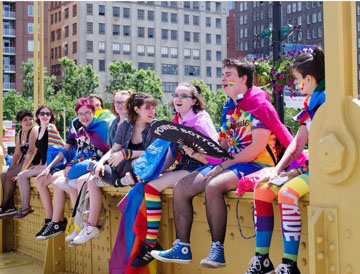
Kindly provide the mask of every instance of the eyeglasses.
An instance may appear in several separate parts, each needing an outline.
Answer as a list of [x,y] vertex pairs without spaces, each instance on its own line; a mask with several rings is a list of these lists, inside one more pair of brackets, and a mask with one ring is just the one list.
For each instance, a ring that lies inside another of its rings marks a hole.
[[83,113],[78,112],[80,113],[77,113],[77,116],[80,117],[89,116],[93,114],[91,111],[87,111]]
[[50,117],[51,115],[51,113],[49,112],[40,112],[39,115],[42,116],[46,116]]
[[113,103],[117,106],[124,105],[125,103],[125,101],[116,101]]
[[184,94],[178,94],[174,93],[173,95],[172,93],[173,98],[180,98],[185,100],[185,99],[189,98],[193,98],[195,97]]

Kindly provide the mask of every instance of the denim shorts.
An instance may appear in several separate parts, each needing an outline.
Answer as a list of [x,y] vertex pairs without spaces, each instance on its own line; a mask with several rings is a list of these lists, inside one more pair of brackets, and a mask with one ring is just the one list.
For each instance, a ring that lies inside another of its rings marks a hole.
[[[239,179],[247,175],[255,172],[263,168],[264,167],[260,165],[255,163],[239,163],[228,167],[224,170],[229,170],[235,173]],[[212,164],[204,166],[196,170],[204,176],[206,176],[213,168],[217,166],[217,164]]]

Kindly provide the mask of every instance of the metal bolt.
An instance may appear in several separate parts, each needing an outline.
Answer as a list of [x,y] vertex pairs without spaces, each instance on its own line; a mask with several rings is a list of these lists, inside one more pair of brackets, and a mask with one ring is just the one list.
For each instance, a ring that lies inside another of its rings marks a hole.
[[331,264],[330,267],[330,271],[332,272],[336,272],[336,265],[335,264]]
[[323,252],[319,252],[318,254],[317,252],[317,260],[319,260],[319,261],[324,259],[324,255]]
[[322,236],[318,236],[316,239],[317,244],[319,244],[323,243],[324,239],[324,237]]
[[305,266],[307,265],[307,261],[304,257],[301,261],[302,265]]
[[329,222],[333,222],[334,221],[334,217],[333,214],[328,214],[327,218]]
[[336,245],[333,243],[332,242],[329,246],[330,251],[335,251]]
[[344,233],[346,238],[350,238],[352,235],[352,233],[350,229],[346,229]]
[[304,249],[306,249],[306,243],[304,242],[301,243],[301,248]]
[[353,271],[353,267],[351,265],[347,265],[345,269],[346,273],[352,273]]

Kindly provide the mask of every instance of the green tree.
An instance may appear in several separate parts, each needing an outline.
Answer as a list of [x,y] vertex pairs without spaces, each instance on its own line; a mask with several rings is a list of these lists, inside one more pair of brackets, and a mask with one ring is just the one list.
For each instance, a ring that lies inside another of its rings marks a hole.
[[160,77],[156,75],[154,71],[150,69],[144,70],[142,69],[138,70],[134,67],[130,61],[117,61],[110,64],[108,68],[112,77],[109,83],[106,87],[107,92],[111,93],[115,90],[126,90],[130,89],[136,92],[145,92],[152,95],[155,99],[161,100],[163,96],[162,85]]
[[64,57],[59,62],[62,68],[63,74],[62,76],[61,89],[66,95],[70,96],[73,100],[82,97],[86,96],[92,93],[95,93],[95,89],[99,86],[99,77],[90,65],[86,67],[80,66],[82,65],[77,66],[74,61]]
[[[23,75],[22,79],[24,84],[24,90],[22,91],[22,95],[26,98],[33,98],[33,91],[34,83],[33,79],[34,75],[33,67],[33,62],[34,61],[30,60],[28,61],[23,63],[22,66]],[[48,97],[53,95],[54,93],[54,88],[56,79],[54,75],[48,76],[47,77],[46,67],[44,70],[44,97]],[[39,71],[39,76],[40,74],[40,69]]]

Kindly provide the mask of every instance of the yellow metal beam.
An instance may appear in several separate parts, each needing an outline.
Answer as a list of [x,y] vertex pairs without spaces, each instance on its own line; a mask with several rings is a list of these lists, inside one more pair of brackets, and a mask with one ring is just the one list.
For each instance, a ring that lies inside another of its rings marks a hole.
[[39,100],[41,105],[44,104],[44,46],[45,48],[44,39],[44,1],[41,1],[40,4],[40,78],[40,89]]
[[39,101],[38,94],[38,80],[39,82],[38,74],[39,70],[38,69],[38,60],[39,56],[38,47],[39,41],[38,37],[39,25],[39,8],[38,1],[34,1],[34,53],[33,68],[34,76],[33,80],[33,84],[34,92],[33,90],[34,104],[34,114],[36,110],[37,110]]

